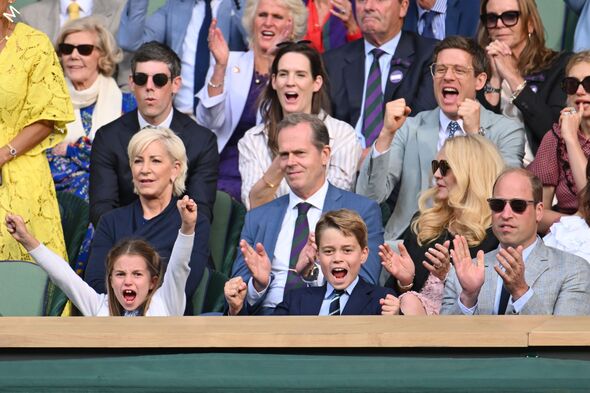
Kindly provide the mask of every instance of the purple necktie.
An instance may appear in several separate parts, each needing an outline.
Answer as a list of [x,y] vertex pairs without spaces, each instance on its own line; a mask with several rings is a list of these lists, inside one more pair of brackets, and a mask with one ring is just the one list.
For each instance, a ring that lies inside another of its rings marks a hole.
[[302,202],[297,205],[298,213],[295,224],[289,262],[289,269],[285,289],[285,293],[289,290],[305,286],[306,284],[296,272],[295,269],[299,256],[307,241],[309,236],[309,224],[307,214],[312,205],[306,202]]
[[363,134],[365,137],[365,146],[370,147],[379,134],[383,126],[383,95],[381,83],[381,72],[379,62],[379,58],[386,52],[378,48],[374,48],[371,52],[373,56],[373,61],[370,67],[369,73],[366,84],[364,109],[363,128]]

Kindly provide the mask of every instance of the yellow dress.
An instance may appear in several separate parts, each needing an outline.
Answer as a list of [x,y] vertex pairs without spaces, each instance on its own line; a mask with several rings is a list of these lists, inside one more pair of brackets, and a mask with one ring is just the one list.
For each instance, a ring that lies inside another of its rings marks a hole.
[[46,35],[22,23],[18,23],[0,54],[0,147],[4,146],[12,140],[24,127],[40,120],[54,120],[54,130],[47,138],[27,152],[1,166],[2,180],[0,187],[0,260],[32,260],[27,252],[7,231],[4,221],[7,212],[12,212],[22,216],[32,234],[50,249],[67,260],[67,256],[53,181],[44,151],[54,146],[63,140],[65,135],[65,124],[74,120],[73,110],[61,67],[52,44]]

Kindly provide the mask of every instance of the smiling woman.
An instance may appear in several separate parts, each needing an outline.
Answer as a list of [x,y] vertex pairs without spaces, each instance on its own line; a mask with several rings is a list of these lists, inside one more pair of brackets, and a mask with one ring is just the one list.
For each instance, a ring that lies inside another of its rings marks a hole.
[[242,202],[250,209],[270,201],[275,198],[287,194],[289,188],[284,180],[284,175],[280,167],[277,140],[277,125],[285,115],[293,113],[307,113],[316,115],[324,121],[330,135],[331,158],[327,170],[328,181],[337,187],[350,191],[354,183],[357,165],[361,152],[361,146],[352,127],[347,123],[334,119],[325,112],[330,109],[327,84],[328,79],[319,53],[305,42],[290,42],[280,46],[271,67],[271,83],[265,87],[261,102],[261,108],[264,124],[251,128],[238,143],[240,168],[242,179]]

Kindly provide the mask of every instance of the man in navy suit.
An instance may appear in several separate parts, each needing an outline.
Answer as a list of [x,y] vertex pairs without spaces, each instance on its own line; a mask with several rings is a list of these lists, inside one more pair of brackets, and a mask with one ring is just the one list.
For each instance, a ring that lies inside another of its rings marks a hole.
[[[326,53],[324,59],[327,71],[330,78],[330,94],[333,116],[350,124],[355,128],[361,140],[367,139],[364,146],[370,146],[373,141],[364,125],[365,115],[370,118],[369,110],[365,111],[367,91],[372,83],[366,84],[367,80],[375,80],[369,77],[373,61],[377,60],[379,64],[381,89],[383,104],[395,99],[404,98],[414,113],[432,109],[436,106],[429,67],[432,61],[432,53],[437,40],[424,38],[414,33],[401,30],[408,7],[408,0],[391,0],[383,1],[367,0],[356,2],[356,14],[359,26],[363,35],[363,39],[352,42]],[[374,49],[384,52],[376,56]]]
[[404,21],[403,29],[407,31],[411,31],[426,37],[435,38],[441,40],[448,36],[458,35],[475,38],[479,21],[480,5],[480,0],[410,0],[407,14]]
[[[362,217],[368,228],[369,238],[368,243],[370,252],[366,263],[361,267],[360,276],[373,285],[378,282],[381,269],[378,253],[378,247],[383,241],[383,232],[380,209],[375,202],[356,194],[339,189],[329,184],[326,179],[326,170],[330,157],[329,135],[325,126],[316,116],[304,114],[293,114],[285,118],[278,127],[279,131],[278,140],[280,165],[290,189],[288,194],[258,208],[251,210],[246,216],[240,244],[242,251],[234,264],[232,277],[240,276],[248,285],[247,303],[250,313],[270,314],[278,304],[282,301],[290,265],[292,242],[298,215],[298,205],[302,202],[310,205],[307,215],[309,233],[313,230],[323,212],[344,208],[352,209]],[[292,269],[310,285],[319,286],[323,281],[323,276],[315,264],[313,233],[300,254],[298,266]],[[255,265],[264,267],[262,271],[251,272]]]
[[[367,229],[361,217],[349,209],[326,212],[316,226],[317,255],[322,271],[327,283],[320,287],[304,287],[286,292],[283,300],[274,311],[274,315],[394,315],[399,313],[399,301],[390,289],[369,284],[359,276],[359,271],[369,255]],[[228,315],[245,314],[243,305],[248,285],[239,277],[234,277],[225,284],[224,291],[229,307]],[[261,270],[265,270],[263,266],[252,266],[257,263],[270,264],[270,262],[259,259],[246,262],[257,275]]]

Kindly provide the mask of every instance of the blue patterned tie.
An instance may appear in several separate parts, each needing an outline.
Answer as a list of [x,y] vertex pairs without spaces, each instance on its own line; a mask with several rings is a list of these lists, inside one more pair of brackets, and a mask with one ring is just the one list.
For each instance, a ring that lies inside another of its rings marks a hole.
[[340,315],[341,315],[340,304],[340,300],[341,296],[345,293],[345,290],[334,290],[333,293],[333,297],[330,303],[329,312],[329,316]]
[[306,202],[302,202],[297,205],[298,211],[298,215],[296,219],[290,255],[289,262],[289,269],[285,289],[285,293],[293,289],[307,286],[301,278],[296,272],[295,267],[296,267],[299,256],[307,241],[309,236],[309,224],[307,214],[312,205]]
[[459,123],[456,121],[451,121],[448,125],[447,129],[449,138],[452,138],[456,135],[454,134],[461,131],[461,129]]
[[[205,4],[205,14],[199,33],[197,44],[196,54],[194,66],[194,77],[193,82],[194,94],[196,94],[200,91],[204,84],[209,66],[210,58],[210,52],[208,46],[208,32],[212,19],[211,0],[203,0]],[[193,113],[196,113],[196,108],[198,104],[198,98],[194,97]]]
[[424,25],[423,30],[421,35],[426,38],[436,38],[433,29],[433,20],[437,13],[434,11],[428,11],[424,13],[423,13],[421,18],[424,22]]
[[370,67],[369,73],[366,84],[365,93],[364,115],[363,124],[363,134],[365,137],[365,146],[370,147],[379,134],[383,126],[383,105],[382,78],[379,62],[379,58],[386,52],[378,48],[374,48],[371,52],[373,56],[373,61]]

